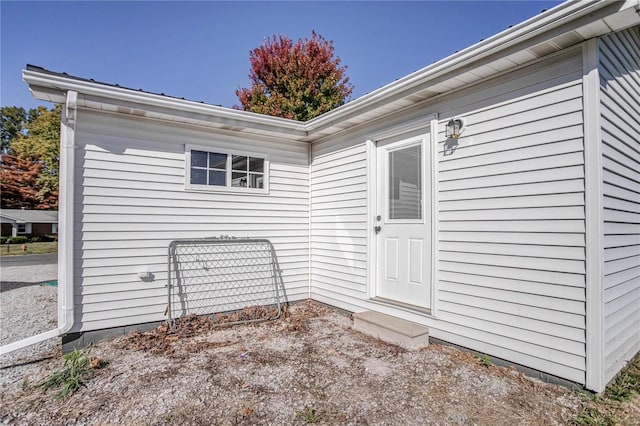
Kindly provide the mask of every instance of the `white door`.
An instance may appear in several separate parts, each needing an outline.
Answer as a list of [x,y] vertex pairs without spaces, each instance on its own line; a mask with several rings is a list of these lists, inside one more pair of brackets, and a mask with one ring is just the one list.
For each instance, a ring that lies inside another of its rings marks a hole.
[[375,296],[381,298],[430,310],[431,295],[430,280],[431,251],[430,234],[430,205],[430,196],[426,196],[429,186],[426,171],[425,136],[389,142],[379,141],[376,148],[377,166],[377,214],[373,221],[375,226],[377,247],[377,275]]

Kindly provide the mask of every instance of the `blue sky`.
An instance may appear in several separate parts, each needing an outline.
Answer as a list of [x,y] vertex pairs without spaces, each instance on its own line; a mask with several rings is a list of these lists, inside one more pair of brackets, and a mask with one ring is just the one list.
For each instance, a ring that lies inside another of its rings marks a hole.
[[32,98],[21,78],[21,71],[27,63],[99,81],[230,107],[237,103],[235,89],[248,86],[249,52],[273,34],[283,34],[295,39],[308,37],[313,30],[334,42],[335,54],[340,57],[355,88],[352,100],[518,23],[560,3],[556,1],[479,1],[365,2],[227,2],[206,1],[190,2],[149,1],[131,2],[57,2],[2,1],[0,5],[1,67],[0,105],[15,105],[31,108],[43,103]]

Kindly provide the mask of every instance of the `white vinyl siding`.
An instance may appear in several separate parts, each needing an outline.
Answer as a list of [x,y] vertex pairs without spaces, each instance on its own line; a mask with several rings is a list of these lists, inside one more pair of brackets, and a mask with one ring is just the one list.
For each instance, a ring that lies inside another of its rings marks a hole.
[[603,37],[599,41],[602,156],[603,171],[604,273],[605,380],[609,381],[640,349],[640,43],[639,26]]
[[[80,111],[76,139],[75,272],[76,324],[74,332],[163,320],[166,306],[167,252],[170,241],[181,238],[196,238],[222,236],[267,238],[274,244],[288,299],[294,300],[308,297],[308,244],[309,222],[308,147],[305,143],[242,139],[197,129]],[[242,144],[243,149],[270,157],[270,174],[269,194],[249,194],[196,192],[185,190],[185,143],[231,150]],[[143,282],[136,276],[141,269],[147,269],[155,275],[153,282]]]
[[[166,306],[167,248],[172,239],[222,235],[267,238],[274,243],[289,301],[308,297],[353,311],[375,310],[427,325],[434,337],[576,382],[585,383],[586,357],[585,173],[582,49],[580,45],[407,109],[309,144],[266,138],[262,140],[187,126],[81,111],[77,132],[75,214],[75,272],[76,332],[162,320]],[[604,355],[608,381],[640,347],[640,157],[640,37],[636,28],[600,38],[602,188]],[[375,180],[372,135],[393,133],[396,128],[424,136],[435,113],[439,121],[435,129],[433,206],[435,255],[434,302],[430,314],[370,299],[375,272],[372,201],[371,180]],[[185,190],[185,144],[229,151],[241,145],[244,152],[269,160],[268,193],[251,194]],[[452,117],[463,117],[467,126],[455,146],[445,139],[444,126]],[[155,281],[144,283],[136,275],[143,268],[153,273]]]
[[311,272],[313,293],[327,293],[336,298],[367,298],[367,180],[366,144],[361,143],[346,149],[331,150],[325,154],[318,154],[311,165],[311,253],[312,259]]
[[[432,336],[580,383],[585,382],[585,218],[582,95],[582,58],[580,48],[571,50],[447,96],[440,101],[406,112],[406,120],[438,113],[440,120],[437,153],[437,256],[435,318],[368,301],[367,282],[375,265],[367,265],[367,186],[365,141],[369,133],[384,130],[384,124],[377,123],[369,129],[314,144],[312,148],[312,214],[312,296],[319,300],[353,310],[373,309],[428,325]],[[464,117],[467,126],[453,155],[443,156],[444,126],[451,117]],[[319,198],[318,189],[327,194]]]
[[[438,319],[456,325],[447,329],[456,334],[447,340],[581,383],[585,381],[585,213],[582,102],[582,63],[579,49],[572,54],[557,57],[546,67],[516,78],[504,77],[514,87],[509,100],[501,101],[505,89],[491,85],[481,91],[500,101],[475,109],[466,104],[441,113],[438,154]],[[445,156],[445,123],[454,115],[466,119],[466,128],[453,152]]]

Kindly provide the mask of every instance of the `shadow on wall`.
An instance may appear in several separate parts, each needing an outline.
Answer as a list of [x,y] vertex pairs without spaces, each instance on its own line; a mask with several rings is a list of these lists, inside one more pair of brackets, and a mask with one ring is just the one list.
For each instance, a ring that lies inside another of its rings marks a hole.
[[443,148],[443,156],[448,156],[453,155],[457,148],[459,144],[458,143],[458,139],[456,138],[448,138],[445,142]]

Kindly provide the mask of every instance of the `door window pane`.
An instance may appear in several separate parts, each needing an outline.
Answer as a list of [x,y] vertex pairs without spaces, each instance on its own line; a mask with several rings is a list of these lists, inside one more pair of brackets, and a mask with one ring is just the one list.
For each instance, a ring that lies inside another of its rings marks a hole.
[[389,155],[389,219],[422,219],[422,187],[421,154],[421,145],[414,146],[390,152]]

